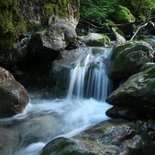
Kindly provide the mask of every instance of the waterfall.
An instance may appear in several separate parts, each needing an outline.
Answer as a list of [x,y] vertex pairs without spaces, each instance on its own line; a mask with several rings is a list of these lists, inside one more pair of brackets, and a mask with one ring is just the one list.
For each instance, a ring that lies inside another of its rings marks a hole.
[[[71,137],[75,135],[84,130],[90,126],[98,123],[105,120],[109,119],[105,113],[111,106],[104,101],[107,95],[108,83],[108,79],[106,74],[106,70],[108,61],[110,54],[111,48],[106,47],[102,48],[82,47],[74,51],[73,51],[76,57],[71,63],[66,61],[66,63],[69,63],[68,68],[72,68],[70,71],[70,76],[68,88],[68,93],[67,98],[58,99],[60,98],[50,100],[34,98],[32,99],[25,109],[23,113],[17,115],[9,118],[0,119],[0,127],[2,131],[5,130],[9,133],[3,135],[5,136],[3,137],[2,142],[9,139],[10,143],[6,145],[8,149],[13,149],[14,155],[40,155],[42,148],[46,145],[48,141],[55,137],[60,136]],[[10,137],[15,135],[11,133],[13,132],[18,135],[15,144],[20,138],[19,144],[16,148],[12,148],[14,137],[10,138]],[[8,155],[3,153],[5,150],[2,149],[1,151],[4,155]]]
[[93,98],[100,101],[105,101],[106,95],[107,97],[108,83],[108,79],[106,71],[107,62],[109,58],[110,54],[110,48],[99,48],[97,53],[94,53],[94,48],[87,48],[86,54],[81,58],[79,60],[75,66],[71,69],[70,74],[70,80],[67,98],[70,99],[74,96],[74,97],[78,99],[83,98]]

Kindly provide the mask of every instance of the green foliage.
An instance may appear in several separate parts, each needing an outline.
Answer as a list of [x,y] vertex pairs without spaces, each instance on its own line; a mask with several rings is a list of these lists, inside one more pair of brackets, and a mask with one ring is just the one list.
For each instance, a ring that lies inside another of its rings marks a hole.
[[144,19],[149,17],[151,10],[155,8],[155,0],[95,0],[97,1],[91,0],[81,0],[81,16],[88,19],[95,20],[101,22],[106,19],[112,19],[116,17],[116,13],[118,19],[128,21],[133,20],[133,16],[139,19]]
[[25,21],[23,16],[20,12],[19,6],[19,2],[16,0],[1,0],[0,3],[0,13],[1,11],[0,18],[0,45],[6,47],[11,46],[18,38],[21,34],[26,31],[26,21]]
[[44,7],[43,8],[43,13],[47,18],[49,15],[53,15],[54,13],[54,9],[55,5],[50,3],[45,3]]
[[6,9],[4,8],[8,9],[9,9],[9,8],[12,4],[12,0],[1,0],[0,3],[0,8]]
[[121,4],[127,7],[136,18],[145,20],[145,18],[148,18],[151,12],[151,10],[155,8],[155,0],[119,0]]
[[66,6],[68,5],[69,1],[70,0],[57,0],[49,1],[51,0],[46,0],[44,3],[44,5],[42,9],[42,14],[43,12],[42,18],[42,22],[47,21],[48,17],[52,15],[62,16],[64,17],[66,13]]
[[103,34],[102,33],[103,38],[99,40],[104,43],[109,43],[110,41],[110,39],[107,35]]
[[86,18],[96,20],[101,22],[102,21],[107,18],[113,13],[115,12],[115,8],[117,5],[116,1],[114,0],[99,0],[95,1],[91,0],[81,0],[81,16]]
[[4,11],[2,11],[0,17],[0,27],[2,31],[3,29],[3,33],[14,33],[14,29],[13,22],[12,13],[6,10]]

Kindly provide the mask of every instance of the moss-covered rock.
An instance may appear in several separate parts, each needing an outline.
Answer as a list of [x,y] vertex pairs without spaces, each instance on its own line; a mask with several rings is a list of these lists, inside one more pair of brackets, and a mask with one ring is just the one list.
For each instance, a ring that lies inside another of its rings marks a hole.
[[110,58],[108,73],[110,78],[116,80],[123,79],[127,78],[135,73],[137,73],[141,67],[141,66],[147,62],[149,62],[153,61],[153,50],[151,46],[145,42],[141,41],[135,41],[131,42],[127,42],[123,44],[119,44],[114,47],[112,51],[111,60]]
[[42,151],[41,155],[120,155],[118,154],[125,155],[150,154],[153,153],[154,149],[154,145],[153,144],[147,135],[137,128],[137,126],[130,122],[118,119],[114,120],[112,120],[103,122],[83,132],[76,136],[71,139],[60,137],[55,139],[51,141],[43,148],[43,153]]
[[87,45],[90,46],[104,46],[104,45],[109,43],[110,42],[110,38],[106,35],[104,34],[94,33],[90,33],[87,35],[79,38]]
[[154,103],[155,97],[155,66],[154,66],[142,72],[136,74],[132,76],[117,89],[108,96],[107,101],[109,103],[114,105],[128,107],[132,109],[137,111],[138,110],[142,112],[140,113],[144,113],[144,112],[149,115],[151,115],[151,112],[154,116],[155,105],[155,101]]

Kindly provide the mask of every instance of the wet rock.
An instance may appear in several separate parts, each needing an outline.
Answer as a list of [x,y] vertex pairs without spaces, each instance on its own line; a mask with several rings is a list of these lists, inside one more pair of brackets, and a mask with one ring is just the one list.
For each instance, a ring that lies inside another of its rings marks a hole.
[[142,65],[148,62],[154,61],[153,60],[153,50],[151,46],[145,42],[141,41],[134,41],[132,42],[125,42],[127,43],[117,45],[113,48],[111,58],[109,63],[109,67],[108,72],[110,78],[114,80],[120,80],[125,79],[134,74],[138,72]]
[[43,155],[92,155],[89,153],[84,151],[84,149],[83,151],[81,147],[81,150],[77,143],[73,140],[66,138],[62,137],[58,137],[60,138],[57,138],[48,143],[43,149],[42,153],[40,154]]
[[15,114],[22,112],[22,111],[27,103],[28,103],[28,96],[27,92],[23,86],[15,80],[12,74],[8,71],[3,68],[0,67],[0,115],[1,117],[14,115]]
[[137,118],[138,119],[137,115],[136,117],[136,112],[133,110],[127,107],[123,107],[115,106],[106,111],[107,116],[109,116],[111,118],[121,118],[129,120],[133,120]]
[[50,142],[43,148],[43,153],[42,151],[41,155],[61,155],[68,154],[95,155],[127,155],[148,154],[152,154],[154,150],[154,146],[149,137],[147,136],[135,125],[133,123],[118,119],[116,120],[111,120],[103,122],[89,129],[74,137],[72,138],[74,139],[69,139],[61,137],[55,139]]
[[154,99],[155,101],[155,86],[154,88],[155,82],[155,78],[154,80],[155,74],[155,68],[154,66],[142,72],[136,74],[132,76],[117,89],[108,96],[107,101],[109,103],[113,105],[118,106],[129,107],[135,110],[139,109],[139,111],[140,109],[142,114],[144,112],[148,114],[146,115],[150,115],[154,116],[155,104]]

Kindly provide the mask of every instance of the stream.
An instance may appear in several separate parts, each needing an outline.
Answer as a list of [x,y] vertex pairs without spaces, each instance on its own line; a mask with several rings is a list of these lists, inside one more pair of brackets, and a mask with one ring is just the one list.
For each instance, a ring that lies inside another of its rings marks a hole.
[[0,155],[39,155],[43,147],[52,139],[59,136],[71,137],[77,134],[91,126],[102,121],[109,119],[105,114],[105,111],[111,107],[111,106],[106,103],[105,99],[108,93],[109,86],[109,82],[106,70],[108,61],[110,56],[111,48],[107,47],[108,48],[102,48],[99,53],[93,53],[92,48],[88,48],[85,54],[77,60],[73,68],[70,70],[68,92],[66,98],[62,99],[46,100],[41,100],[35,99],[31,100],[23,112],[23,113],[17,115],[10,118],[6,118],[0,119],[0,125],[1,131],[7,130],[7,134],[4,134],[4,139],[6,139],[7,146],[4,146],[3,151],[1,151]]

